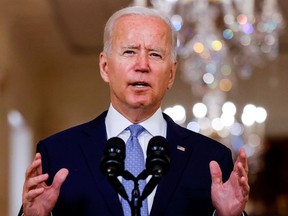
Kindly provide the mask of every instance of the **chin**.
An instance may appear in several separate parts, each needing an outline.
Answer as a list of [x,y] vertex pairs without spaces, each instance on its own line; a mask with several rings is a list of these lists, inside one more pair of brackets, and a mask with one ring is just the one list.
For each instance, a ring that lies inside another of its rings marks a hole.
[[139,101],[135,102],[135,101],[132,103],[130,103],[130,107],[134,109],[141,109],[148,108],[152,105],[151,104],[144,101]]
[[150,98],[145,97],[141,96],[136,96],[132,98],[131,99],[128,103],[131,105],[135,107],[143,107],[151,105],[151,101]]

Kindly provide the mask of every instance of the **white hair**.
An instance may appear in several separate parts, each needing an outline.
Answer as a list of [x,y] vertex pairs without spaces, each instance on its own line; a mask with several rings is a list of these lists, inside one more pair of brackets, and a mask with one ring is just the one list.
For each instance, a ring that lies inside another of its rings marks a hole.
[[110,53],[112,46],[112,41],[113,31],[115,24],[120,17],[131,15],[135,15],[160,18],[162,20],[169,26],[171,34],[171,58],[172,60],[176,60],[177,54],[177,42],[176,33],[174,30],[169,18],[165,16],[158,11],[154,9],[140,6],[131,6],[119,10],[114,13],[108,20],[105,26],[104,33],[104,39],[103,37],[104,46],[103,50],[106,55]]

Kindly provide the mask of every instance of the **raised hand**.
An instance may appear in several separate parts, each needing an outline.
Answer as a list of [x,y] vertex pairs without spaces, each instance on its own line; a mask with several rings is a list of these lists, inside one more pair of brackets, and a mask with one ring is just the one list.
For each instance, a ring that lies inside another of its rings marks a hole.
[[217,216],[241,216],[249,197],[250,188],[248,182],[248,166],[245,151],[241,149],[234,165],[234,168],[228,180],[224,184],[222,181],[222,172],[217,162],[212,160],[210,163],[210,171],[212,179],[211,192],[213,206],[215,207]]
[[22,199],[23,207],[23,211],[25,216],[45,216],[49,215],[52,210],[53,209],[58,198],[61,186],[65,180],[68,174],[68,170],[64,168],[59,170],[56,174],[53,180],[53,183],[49,186],[46,185],[45,182],[48,178],[48,174],[42,174],[42,162],[40,153],[37,153],[31,165],[27,169],[25,175],[25,181],[23,187]]

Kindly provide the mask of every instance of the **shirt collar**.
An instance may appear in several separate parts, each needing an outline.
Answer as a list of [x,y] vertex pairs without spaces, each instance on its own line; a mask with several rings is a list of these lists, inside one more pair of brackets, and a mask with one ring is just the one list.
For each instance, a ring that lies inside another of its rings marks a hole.
[[[124,130],[130,125],[133,124],[121,114],[110,104],[107,115],[105,121],[106,128],[108,139],[112,137],[119,136],[120,133]],[[157,110],[151,117],[144,121],[140,123],[146,130],[148,132],[153,136],[157,136],[158,135],[166,137],[166,132],[167,124],[163,116],[161,108],[158,108]]]

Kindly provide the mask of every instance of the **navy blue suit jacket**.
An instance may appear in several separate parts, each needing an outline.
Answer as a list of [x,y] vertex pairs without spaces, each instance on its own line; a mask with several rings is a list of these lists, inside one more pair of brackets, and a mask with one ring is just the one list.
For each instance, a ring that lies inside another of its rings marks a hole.
[[[68,168],[69,174],[62,186],[59,198],[53,211],[53,216],[63,215],[74,216],[119,216],[123,215],[122,209],[118,194],[114,190],[100,170],[100,161],[104,151],[105,145],[107,139],[105,127],[106,111],[95,119],[89,122],[66,130],[56,134],[38,143],[37,147],[37,151],[41,153],[43,162],[43,173],[49,173],[48,185],[52,183],[55,173],[62,168]],[[209,161],[216,160],[222,169],[224,181],[228,179],[233,167],[231,152],[227,147],[211,139],[181,127],[172,121],[168,116],[164,114],[167,124],[167,136],[171,161],[169,172],[163,177],[158,185],[150,215],[153,216],[183,216],[187,215],[206,216],[211,216],[214,210],[211,201],[211,178],[209,168]],[[183,147],[180,151],[177,146]]]

